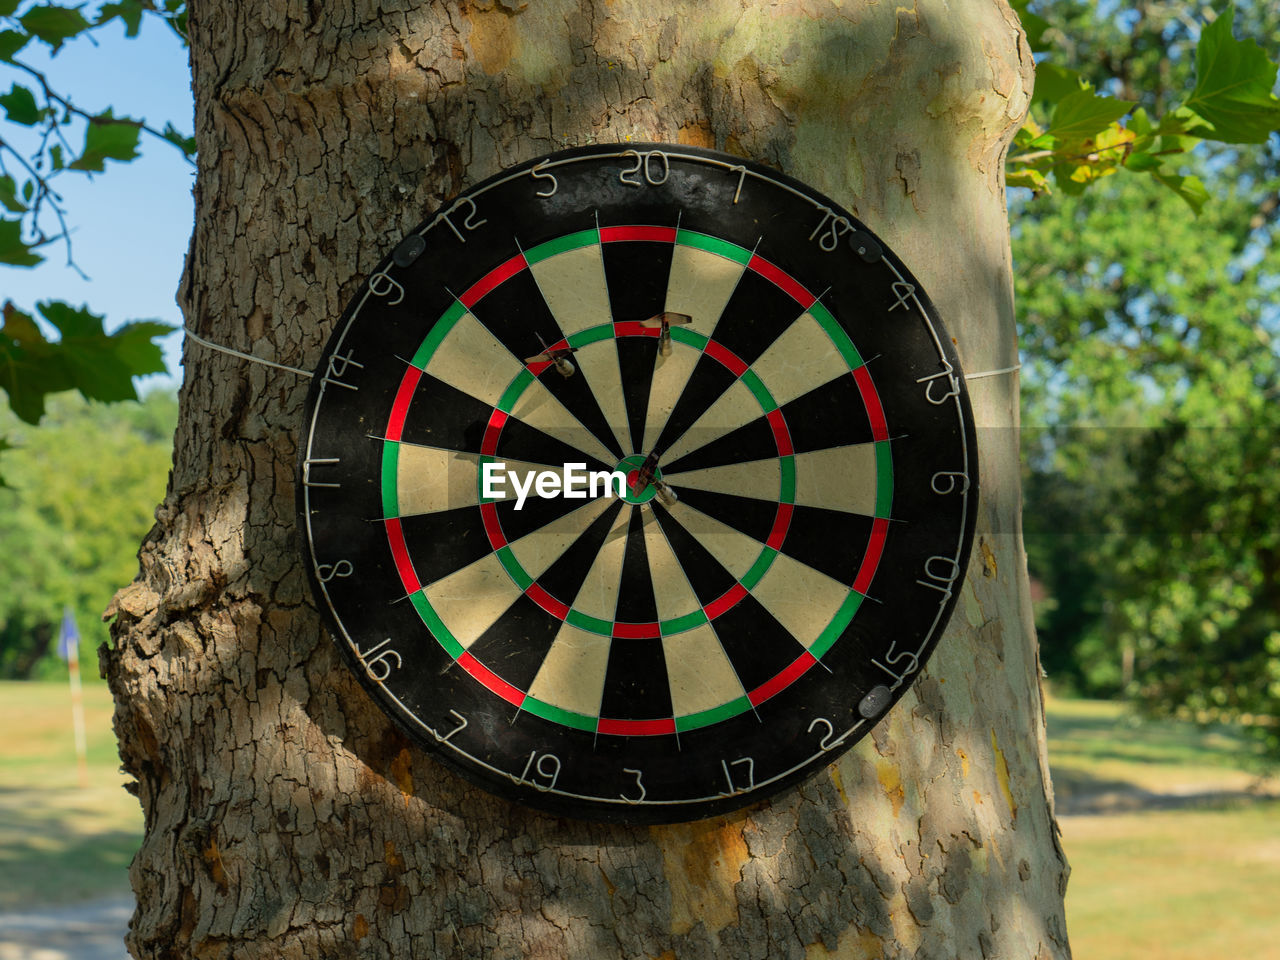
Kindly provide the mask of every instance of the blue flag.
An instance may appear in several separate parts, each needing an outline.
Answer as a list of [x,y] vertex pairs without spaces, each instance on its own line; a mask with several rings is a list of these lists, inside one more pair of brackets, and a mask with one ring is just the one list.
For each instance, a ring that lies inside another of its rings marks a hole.
[[56,649],[63,660],[70,661],[73,649],[77,651],[78,660],[78,645],[80,637],[77,625],[69,605],[64,607],[64,613]]

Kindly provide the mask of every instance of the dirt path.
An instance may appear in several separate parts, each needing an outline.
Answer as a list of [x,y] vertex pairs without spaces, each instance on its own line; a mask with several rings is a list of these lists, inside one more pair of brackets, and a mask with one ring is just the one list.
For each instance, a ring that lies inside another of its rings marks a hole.
[[0,914],[0,960],[129,960],[122,940],[135,904],[131,897],[117,897],[72,905]]

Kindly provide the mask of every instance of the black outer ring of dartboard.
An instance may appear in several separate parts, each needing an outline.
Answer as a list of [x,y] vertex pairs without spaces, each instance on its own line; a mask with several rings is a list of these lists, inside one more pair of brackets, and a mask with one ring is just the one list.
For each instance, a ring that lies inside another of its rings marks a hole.
[[[602,160],[621,157],[627,151],[663,150],[737,166],[769,179],[847,219],[854,227],[849,240],[867,238],[880,247],[876,252],[895,267],[902,279],[915,285],[914,296],[934,328],[944,356],[961,383],[957,399],[963,420],[965,449],[969,465],[968,504],[957,562],[959,570],[951,596],[942,604],[937,626],[918,652],[920,669],[879,705],[858,735],[762,786],[728,796],[661,805],[617,805],[590,798],[548,793],[457,757],[402,714],[400,708],[372,678],[344,638],[345,627],[323,599],[326,595],[312,560],[314,547],[307,533],[307,504],[303,479],[324,371],[337,348],[337,334],[346,329],[370,288],[371,279],[394,265],[395,246],[379,263],[355,292],[330,332],[307,394],[295,468],[297,534],[307,578],[324,622],[350,671],[381,709],[410,739],[467,781],[501,797],[548,814],[595,821],[646,824],[686,822],[711,817],[755,805],[807,779],[843,755],[878,723],[909,689],[935,649],[953,613],[966,575],[973,542],[979,498],[977,447],[971,406],[957,354],[934,304],[902,261],[861,221],[841,206],[809,185],[757,162],[704,148],[651,142],[583,146],[541,156],[505,169],[451,198],[437,209],[444,211],[460,200],[486,192],[498,182],[527,173],[543,162],[598,157]],[[434,212],[406,236],[418,235],[436,218]],[[857,628],[857,617],[845,631]]]

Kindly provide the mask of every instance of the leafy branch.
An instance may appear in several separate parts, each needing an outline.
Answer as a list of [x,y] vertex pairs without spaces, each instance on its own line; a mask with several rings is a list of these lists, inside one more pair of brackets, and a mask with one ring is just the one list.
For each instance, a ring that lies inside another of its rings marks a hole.
[[[127,163],[138,157],[140,139],[145,135],[173,146],[192,164],[196,142],[169,124],[162,131],[140,119],[116,115],[111,107],[96,113],[83,109],[65,92],[56,89],[49,75],[18,55],[32,44],[43,44],[55,56],[67,42],[79,36],[96,45],[93,32],[120,19],[129,38],[138,35],[144,15],[161,20],[186,43],[186,0],[112,0],[86,13],[86,5],[66,6],[47,0],[0,0],[0,71],[7,67],[18,76],[7,92],[0,93],[0,108],[15,134],[0,137],[0,265],[32,268],[45,260],[41,249],[60,240],[65,244],[68,266],[84,275],[74,262],[66,210],[55,186],[58,178],[77,171],[90,176],[107,171],[107,162]],[[34,425],[43,415],[46,395],[76,388],[87,399],[107,402],[137,398],[133,378],[166,370],[157,339],[171,331],[170,325],[149,321],[128,323],[107,334],[102,316],[54,299],[36,304],[39,319],[6,301],[0,317],[0,387],[16,416]],[[68,138],[70,131],[83,129],[83,143],[76,146]]]
[[[137,35],[143,14],[149,12],[164,19],[180,36],[185,36],[185,6],[181,0],[165,0],[162,8],[151,0],[126,0],[103,4],[92,22],[84,16],[82,6],[66,7],[51,3],[32,3],[19,15],[20,0],[0,0],[0,49],[0,65],[6,65],[34,80],[34,87],[14,82],[8,92],[0,95],[0,106],[11,123],[39,131],[38,141],[29,159],[9,138],[0,139],[0,205],[17,219],[0,218],[0,263],[15,266],[34,266],[44,259],[37,249],[60,238],[67,243],[68,265],[74,267],[64,209],[52,182],[68,170],[89,174],[105,172],[107,161],[128,162],[136,158],[143,133],[175,147],[192,163],[194,140],[168,125],[163,131],[131,117],[116,117],[111,108],[95,114],[78,107],[71,97],[55,90],[47,74],[17,57],[32,41],[46,44],[55,55],[70,38],[87,34],[117,19],[123,20],[127,35]],[[84,143],[78,150],[67,140],[64,129],[75,120],[84,121]],[[54,214],[58,226],[52,233],[43,229],[41,214],[46,208]],[[21,187],[10,172],[8,164],[16,164],[23,175]]]
[[[1134,101],[1099,95],[1079,73],[1039,57],[1031,112],[1016,136],[1007,164],[1007,184],[1049,194],[1055,186],[1068,194],[1078,194],[1093,182],[1122,170],[1150,176],[1183,198],[1198,215],[1209,196],[1199,177],[1183,174],[1172,164],[1204,141],[1232,144],[1265,143],[1273,132],[1280,131],[1280,102],[1273,93],[1278,67],[1254,40],[1235,40],[1232,31],[1234,8],[1230,7],[1202,28],[1196,48],[1196,81],[1184,103],[1154,118]],[[1031,49],[1039,55],[1049,52],[1044,40],[1051,24],[1029,9],[1032,0],[1011,0],[1023,23]]]
[[132,382],[135,376],[165,371],[161,349],[154,339],[171,331],[170,325],[151,321],[130,322],[109,333],[105,332],[102,316],[54,300],[37,303],[37,312],[59,335],[55,341],[46,340],[34,318],[7,301],[0,312],[0,386],[8,395],[10,408],[22,420],[35,425],[43,414],[46,395],[76,388],[86,399],[108,402],[138,398]]

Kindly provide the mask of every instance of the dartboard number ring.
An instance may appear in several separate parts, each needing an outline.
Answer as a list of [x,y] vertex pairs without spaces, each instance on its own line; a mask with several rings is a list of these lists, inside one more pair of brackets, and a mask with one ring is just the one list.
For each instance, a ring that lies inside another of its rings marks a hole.
[[298,460],[298,517],[314,595],[342,652],[378,705],[435,755],[489,791],[563,816],[662,823],[709,816],[761,799],[819,770],[862,737],[905,691],[939,639],[967,564],[976,508],[976,450],[967,394],[952,343],[918,281],[870,230],[828,198],[768,167],[710,150],[656,145],[591,147],[550,155],[500,173],[454,200],[403,240],[371,274],[337,323],[311,384]]

